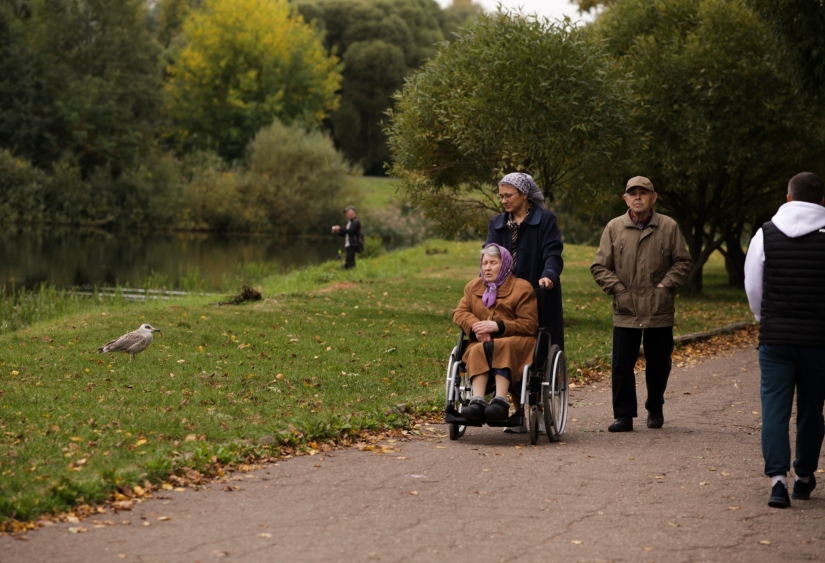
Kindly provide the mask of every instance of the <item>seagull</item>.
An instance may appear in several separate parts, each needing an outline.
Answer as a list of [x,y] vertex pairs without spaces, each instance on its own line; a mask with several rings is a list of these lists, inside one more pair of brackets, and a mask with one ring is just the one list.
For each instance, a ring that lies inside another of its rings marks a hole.
[[162,332],[148,324],[142,324],[137,330],[128,333],[108,343],[97,350],[98,354],[113,352],[123,352],[129,354],[130,361],[134,359],[134,355],[147,349],[151,344],[153,340],[153,332]]

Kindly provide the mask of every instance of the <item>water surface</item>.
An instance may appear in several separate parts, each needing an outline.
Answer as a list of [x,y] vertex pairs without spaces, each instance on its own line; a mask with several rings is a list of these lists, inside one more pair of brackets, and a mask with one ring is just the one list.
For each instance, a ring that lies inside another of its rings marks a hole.
[[232,289],[244,272],[266,271],[285,272],[295,268],[337,259],[341,238],[333,236],[312,239],[245,236],[218,236],[200,233],[135,233],[117,234],[66,229],[62,230],[0,229],[0,284],[31,288],[43,282],[62,287],[97,285],[144,287],[148,279],[156,287],[171,289],[191,286],[195,278],[204,279],[206,289],[222,290]]

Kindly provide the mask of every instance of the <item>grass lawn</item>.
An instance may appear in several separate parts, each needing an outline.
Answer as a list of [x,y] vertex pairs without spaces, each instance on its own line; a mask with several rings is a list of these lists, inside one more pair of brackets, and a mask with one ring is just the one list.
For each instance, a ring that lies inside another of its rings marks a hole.
[[[404,402],[424,411],[442,409],[445,364],[458,332],[450,317],[466,282],[477,275],[479,243],[430,242],[424,245],[358,262],[357,270],[341,272],[335,262],[267,279],[262,285],[265,301],[237,306],[217,306],[202,298],[140,304],[101,304],[0,337],[0,521],[29,520],[43,513],[67,510],[78,504],[101,502],[118,487],[165,482],[170,475],[195,469],[211,475],[258,457],[319,447],[318,441],[345,439],[360,430],[405,426],[409,418],[392,407]],[[568,356],[572,364],[610,352],[610,300],[598,290],[588,271],[595,248],[566,246],[563,282]],[[751,318],[743,292],[726,288],[722,259],[715,259],[706,267],[705,297],[677,297],[677,335]],[[97,355],[97,347],[147,321],[164,332],[131,363],[126,355]]]

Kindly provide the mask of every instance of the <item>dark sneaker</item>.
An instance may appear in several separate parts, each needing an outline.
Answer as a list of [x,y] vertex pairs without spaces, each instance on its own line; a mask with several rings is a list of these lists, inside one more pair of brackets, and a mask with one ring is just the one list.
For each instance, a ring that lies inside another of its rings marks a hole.
[[633,422],[631,417],[624,416],[616,418],[614,422],[608,427],[608,432],[628,432],[633,430]]
[[474,421],[483,421],[484,419],[485,408],[487,407],[487,403],[482,397],[473,397],[467,406],[463,407],[460,414],[463,419]]
[[768,504],[770,507],[779,508],[786,508],[790,506],[791,502],[788,493],[788,489],[786,485],[780,481],[773,486]]
[[510,405],[505,397],[495,396],[484,410],[484,416],[487,421],[501,421],[508,418]]
[[808,484],[798,480],[795,480],[792,492],[792,498],[800,500],[809,500],[811,493],[816,486],[816,480],[814,475],[811,475]]
[[662,428],[664,422],[664,418],[662,412],[649,412],[646,423],[647,428],[654,429],[658,429]]

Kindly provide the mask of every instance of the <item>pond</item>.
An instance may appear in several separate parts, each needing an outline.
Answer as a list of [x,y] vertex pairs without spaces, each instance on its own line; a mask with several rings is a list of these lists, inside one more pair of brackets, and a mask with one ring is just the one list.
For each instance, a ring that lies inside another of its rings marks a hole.
[[32,288],[44,282],[58,287],[97,286],[161,287],[172,289],[226,290],[235,288],[240,281],[251,276],[285,272],[295,268],[337,259],[342,244],[340,237],[296,238],[241,236],[222,237],[200,233],[134,233],[120,234],[75,230],[58,230],[0,229],[0,285]]

